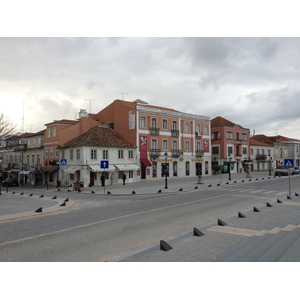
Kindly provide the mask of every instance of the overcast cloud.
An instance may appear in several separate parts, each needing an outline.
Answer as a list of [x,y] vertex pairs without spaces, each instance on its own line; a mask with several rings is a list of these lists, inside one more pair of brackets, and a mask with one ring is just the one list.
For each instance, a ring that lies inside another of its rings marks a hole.
[[151,104],[169,107],[185,112],[207,116],[213,118],[220,115],[258,134],[274,135],[279,134],[300,139],[300,38],[295,38],[0,38],[0,89],[1,111],[17,124],[20,129],[24,126],[25,131],[36,132],[45,128],[44,124],[63,118],[74,119],[81,108],[96,113],[116,99],[124,99],[130,101],[141,99]]

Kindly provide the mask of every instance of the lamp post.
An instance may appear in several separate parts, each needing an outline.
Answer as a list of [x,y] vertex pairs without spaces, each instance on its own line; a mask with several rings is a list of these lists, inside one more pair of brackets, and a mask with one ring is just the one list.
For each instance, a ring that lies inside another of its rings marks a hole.
[[229,161],[228,166],[229,180],[231,180],[231,164],[232,158],[230,154],[228,155],[228,159]]
[[272,158],[269,154],[269,176],[271,176],[271,166]]
[[165,189],[168,189],[167,176],[167,158],[168,154],[169,153],[165,152]]
[[[0,186],[0,195],[2,195],[1,187],[2,185],[2,181],[1,179]],[[0,158],[0,164],[2,170],[2,158]],[[2,176],[1,177],[2,179]]]

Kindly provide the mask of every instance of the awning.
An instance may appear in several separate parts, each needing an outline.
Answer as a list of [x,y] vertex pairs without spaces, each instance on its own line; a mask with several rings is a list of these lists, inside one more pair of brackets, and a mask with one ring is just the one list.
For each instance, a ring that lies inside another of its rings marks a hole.
[[43,169],[43,172],[52,172],[58,170],[58,167],[56,166],[52,167],[43,167],[42,171]]
[[80,168],[72,168],[68,167],[68,168],[63,170],[64,172],[65,173],[70,174],[74,174],[75,172],[80,170]]
[[115,170],[115,167],[111,165],[109,165],[109,167],[104,169],[99,166],[101,165],[89,165],[89,166],[92,170],[92,172],[111,172]]
[[142,162],[144,166],[151,166],[151,162],[147,159],[149,158],[141,158],[141,162]]
[[137,165],[133,165],[127,164],[129,165],[115,165],[116,168],[120,171],[126,171],[135,170],[139,170],[139,167]]
[[24,171],[24,170],[20,172],[20,175],[27,175],[31,172],[29,171]]

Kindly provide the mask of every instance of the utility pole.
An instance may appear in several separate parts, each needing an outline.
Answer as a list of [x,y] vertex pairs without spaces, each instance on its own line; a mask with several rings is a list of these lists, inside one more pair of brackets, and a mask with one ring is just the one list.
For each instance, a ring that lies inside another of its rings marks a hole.
[[124,94],[128,95],[127,94],[129,93],[119,92],[118,93],[122,94],[122,100],[124,100]]
[[86,101],[90,101],[90,114],[91,112],[91,103],[92,101],[96,101],[99,99],[83,99]]

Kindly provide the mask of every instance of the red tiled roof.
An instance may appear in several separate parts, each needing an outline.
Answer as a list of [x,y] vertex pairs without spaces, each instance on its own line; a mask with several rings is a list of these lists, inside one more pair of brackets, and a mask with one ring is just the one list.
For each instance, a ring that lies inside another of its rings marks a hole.
[[220,116],[218,116],[211,120],[211,125],[212,129],[214,127],[234,127],[236,124]]
[[135,147],[126,141],[118,134],[112,129],[110,128],[97,125],[95,126],[85,133],[75,138],[61,147],[66,148],[81,146],[85,146],[106,147],[113,147],[130,148]]
[[300,142],[300,140],[292,138],[285,137],[285,136],[278,135],[276,136],[269,136],[269,140],[270,139],[274,141],[282,142],[295,141]]
[[262,134],[260,135],[254,135],[254,136],[250,138],[250,144],[254,145],[257,141],[258,143],[259,141],[260,145],[268,145],[272,146],[273,145],[273,141],[268,137]]

